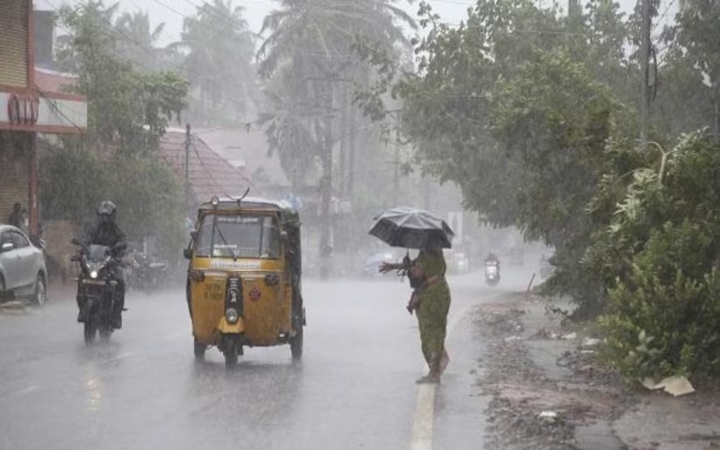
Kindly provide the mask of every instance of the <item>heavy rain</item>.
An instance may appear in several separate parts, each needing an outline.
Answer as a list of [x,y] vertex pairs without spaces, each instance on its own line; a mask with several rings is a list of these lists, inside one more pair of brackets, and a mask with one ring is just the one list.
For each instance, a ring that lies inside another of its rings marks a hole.
[[268,449],[703,450],[720,446],[720,5],[718,0],[15,0],[0,0],[0,449]]

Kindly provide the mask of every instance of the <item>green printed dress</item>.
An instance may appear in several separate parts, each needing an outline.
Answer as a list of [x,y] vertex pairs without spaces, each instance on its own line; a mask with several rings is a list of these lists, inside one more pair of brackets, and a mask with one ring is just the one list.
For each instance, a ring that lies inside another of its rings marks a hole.
[[422,249],[414,262],[423,272],[426,279],[436,276],[440,276],[440,280],[422,289],[419,293],[419,306],[416,312],[420,332],[422,352],[431,370],[435,371],[439,368],[440,359],[444,351],[444,343],[446,335],[447,318],[451,301],[449,287],[444,277],[446,270],[446,263],[441,249],[434,250]]

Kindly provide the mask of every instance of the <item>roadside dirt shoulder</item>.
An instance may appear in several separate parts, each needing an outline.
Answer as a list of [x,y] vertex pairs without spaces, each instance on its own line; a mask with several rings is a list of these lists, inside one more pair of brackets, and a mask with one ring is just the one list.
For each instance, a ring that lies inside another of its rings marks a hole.
[[625,384],[618,375],[599,364],[596,351],[599,341],[588,336],[587,329],[562,326],[557,318],[552,320],[546,313],[546,303],[532,298],[527,300],[524,294],[507,294],[490,303],[484,304],[475,312],[474,323],[484,342],[478,383],[484,393],[492,398],[488,408],[488,449],[577,450],[677,450],[703,450],[720,447],[720,393],[717,388],[703,386],[703,394],[674,398],[659,392],[651,392]]

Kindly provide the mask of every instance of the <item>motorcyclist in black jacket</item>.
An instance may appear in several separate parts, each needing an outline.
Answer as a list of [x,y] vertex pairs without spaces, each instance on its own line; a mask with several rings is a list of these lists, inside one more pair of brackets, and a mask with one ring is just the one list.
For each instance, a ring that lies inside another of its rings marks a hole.
[[[89,233],[85,240],[86,245],[100,245],[110,247],[115,249],[114,258],[121,258],[127,246],[117,244],[126,244],[126,235],[120,228],[115,221],[116,207],[114,203],[106,200],[102,202],[97,211],[98,221],[96,225]],[[117,329],[122,328],[122,312],[124,307],[125,293],[125,285],[123,272],[119,266],[115,266],[113,276],[118,283],[116,293],[116,299],[113,314],[113,327]],[[78,318],[79,323],[83,320],[80,299],[78,296],[78,306],[80,310]]]

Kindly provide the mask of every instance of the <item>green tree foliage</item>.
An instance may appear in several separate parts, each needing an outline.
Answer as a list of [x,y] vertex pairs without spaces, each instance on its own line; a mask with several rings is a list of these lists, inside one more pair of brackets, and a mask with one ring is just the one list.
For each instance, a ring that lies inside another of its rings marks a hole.
[[403,101],[403,131],[417,141],[422,165],[442,180],[455,182],[462,188],[466,207],[482,214],[494,226],[518,226],[529,240],[541,240],[557,249],[553,261],[558,270],[546,287],[552,293],[570,293],[581,303],[598,305],[603,294],[602,284],[580,266],[597,224],[610,221],[609,212],[603,217],[582,214],[607,166],[609,139],[619,139],[633,132],[632,109],[624,105],[622,96],[631,91],[626,76],[636,70],[635,65],[622,54],[630,29],[615,5],[605,1],[590,2],[587,15],[580,18],[562,18],[555,9],[544,9],[527,0],[505,2],[480,2],[470,13],[466,22],[457,27],[442,23],[426,4],[421,7],[422,23],[431,29],[429,35],[417,44],[419,73],[405,73],[394,86],[394,94]]
[[720,163],[720,146],[705,133],[699,132],[685,136],[669,154],[662,169],[644,169],[636,171],[623,201],[619,204],[600,251],[606,257],[605,276],[610,280],[609,311],[602,321],[609,334],[608,352],[612,359],[626,374],[636,376],[657,376],[681,373],[720,376],[720,331],[717,326],[720,316],[720,304],[717,300],[720,278],[717,266],[720,254],[716,244],[720,231],[720,181],[716,175]]
[[[720,3],[710,0],[686,0],[676,16],[674,24],[663,33],[667,51],[663,58],[659,76],[662,89],[659,94],[662,121],[660,125],[666,130],[668,126],[678,129],[677,124],[697,127],[710,126],[714,129],[716,136],[720,136]],[[687,127],[678,131],[688,131]]]
[[40,166],[40,203],[42,207],[42,215],[43,219],[70,220],[81,223],[88,218],[93,217],[93,208],[102,201],[105,193],[98,187],[103,188],[105,165],[97,158],[95,154],[86,148],[78,145],[70,145],[60,148],[52,148],[42,154]]
[[219,122],[224,114],[231,114],[235,124],[247,122],[248,112],[252,103],[259,104],[260,98],[255,70],[252,64],[255,41],[243,16],[243,6],[233,6],[232,0],[215,0],[211,2],[203,2],[197,9],[196,15],[185,19],[180,42],[175,46],[188,53],[184,61],[187,76],[194,88],[199,90],[200,100],[196,107],[199,111],[198,119],[206,121]]
[[467,207],[480,213],[496,226],[517,225],[528,239],[543,241],[557,249],[552,261],[557,269],[544,287],[546,293],[570,294],[580,305],[578,314],[608,313],[602,319],[608,334],[608,355],[629,376],[679,373],[720,375],[720,347],[717,330],[720,308],[716,299],[720,200],[718,145],[704,132],[677,136],[720,119],[716,91],[720,39],[713,39],[720,27],[716,2],[689,2],[679,13],[677,23],[664,34],[667,47],[661,54],[654,88],[658,88],[651,135],[660,143],[638,143],[636,125],[640,86],[637,13],[627,19],[613,2],[602,0],[588,2],[584,14],[561,15],[554,7],[543,8],[527,0],[479,2],[460,26],[445,25],[426,3],[421,6],[422,23],[430,33],[416,44],[417,70],[404,71],[376,53],[364,54],[384,75],[362,100],[366,114],[379,121],[387,118],[383,96],[389,91],[404,104],[400,130],[416,143],[422,168],[461,187]]
[[42,158],[40,184],[43,219],[66,219],[81,223],[94,219],[100,200],[109,199],[118,204],[120,223],[133,240],[149,235],[157,235],[168,256],[177,256],[177,243],[181,236],[184,216],[183,191],[169,168],[158,160],[154,154],[158,140],[172,119],[179,118],[180,111],[186,107],[188,83],[175,72],[141,72],[132,66],[118,41],[120,35],[113,29],[114,6],[106,9],[101,1],[89,1],[73,7],[62,7],[59,20],[70,32],[61,49],[61,58],[78,77],[72,90],[86,96],[88,103],[88,127],[86,136],[66,139]]
[[267,90],[268,103],[260,121],[266,124],[272,151],[277,151],[281,160],[295,181],[302,182],[291,174],[304,172],[305,168],[312,167],[318,158],[323,162],[323,171],[328,172],[332,167],[332,158],[328,156],[337,143],[342,146],[355,129],[365,124],[353,117],[350,91],[354,85],[367,85],[373,70],[353,49],[359,40],[372,41],[373,45],[398,55],[397,46],[407,46],[408,42],[394,20],[400,20],[414,28],[414,21],[391,0],[364,0],[352,2],[336,0],[283,0],[279,9],[270,13],[264,20],[262,32],[269,32],[258,53],[260,75],[268,81]]
[[157,44],[163,33],[165,24],[161,23],[153,28],[147,11],[138,10],[132,13],[126,11],[115,20],[112,32],[117,35],[117,51],[127,60],[143,71],[159,72],[165,69],[171,62],[173,51],[169,48],[160,48]]
[[66,6],[60,10],[60,21],[70,32],[70,37],[66,39],[60,51],[61,61],[65,61],[78,77],[73,90],[88,97],[88,134],[91,142],[113,143],[117,147],[128,150],[143,150],[163,134],[170,121],[179,117],[180,113],[187,105],[186,101],[188,84],[181,76],[173,72],[144,73],[134,69],[124,54],[118,52],[118,35],[112,32],[112,15],[115,9],[105,10],[102,1],[89,1],[73,8]]
[[185,216],[182,188],[170,169],[152,156],[136,154],[117,154],[109,160],[103,160],[86,148],[78,146],[67,146],[53,149],[41,159],[40,197],[43,219],[69,220],[86,225],[95,221],[95,212],[101,201],[109,198],[118,206],[118,222],[131,240],[141,240],[144,236],[156,235],[160,244],[160,250],[168,257],[179,257],[178,243],[184,239],[182,220]]

